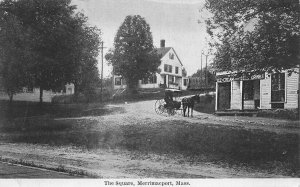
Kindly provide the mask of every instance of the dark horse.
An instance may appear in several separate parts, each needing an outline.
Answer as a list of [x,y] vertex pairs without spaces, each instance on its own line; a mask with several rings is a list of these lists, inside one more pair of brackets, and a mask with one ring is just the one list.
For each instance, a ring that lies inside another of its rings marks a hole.
[[189,111],[191,108],[191,117],[193,117],[193,110],[195,102],[195,100],[198,104],[200,102],[200,98],[199,94],[193,96],[191,97],[186,98],[188,97],[186,97],[182,99],[183,113],[184,118],[185,116],[186,109],[188,109],[187,116],[188,118],[189,116]]

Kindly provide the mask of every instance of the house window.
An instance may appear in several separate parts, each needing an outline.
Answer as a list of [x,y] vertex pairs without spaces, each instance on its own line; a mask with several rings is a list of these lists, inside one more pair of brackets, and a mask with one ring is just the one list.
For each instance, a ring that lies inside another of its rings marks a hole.
[[184,86],[187,86],[188,79],[184,79],[184,83],[183,81]]
[[244,100],[253,100],[254,98],[254,81],[244,81],[243,84],[243,90],[244,96]]
[[173,77],[175,76],[169,76],[169,83],[173,83]]
[[175,84],[176,82],[176,77],[175,76],[171,76],[170,74],[169,79],[169,81],[167,81],[171,84]]
[[174,59],[174,54],[173,53],[169,53],[169,59],[173,59],[172,60]]
[[165,64],[164,67],[164,71],[167,72],[168,72],[172,73],[172,66],[170,65]]
[[177,67],[175,67],[175,73],[178,74],[179,70],[179,68]]
[[142,84],[148,84],[148,78],[143,78],[142,80]]
[[146,78],[142,79],[142,82],[140,83],[145,84],[153,84],[157,83],[157,77],[154,73],[154,75],[152,75],[148,78]]
[[271,75],[271,102],[284,102],[285,100],[285,73],[276,73]]
[[31,87],[28,87],[28,92],[33,92],[33,87],[29,86]]
[[154,75],[150,76],[149,81],[149,83],[154,84],[158,83],[157,82],[157,77],[154,73]]
[[115,85],[121,85],[121,78],[120,77],[116,77],[115,80]]

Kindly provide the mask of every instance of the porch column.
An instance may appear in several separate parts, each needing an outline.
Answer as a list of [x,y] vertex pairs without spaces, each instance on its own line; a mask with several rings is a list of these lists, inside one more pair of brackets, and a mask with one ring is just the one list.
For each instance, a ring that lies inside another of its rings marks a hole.
[[230,102],[231,104],[230,109],[237,110],[241,110],[242,103],[240,102],[242,101],[241,94],[241,82],[236,80],[232,80],[234,81],[231,81],[231,87],[232,85],[231,92],[231,102]]
[[166,87],[169,88],[169,75],[166,75]]
[[243,82],[241,79],[240,83],[240,87],[241,99],[241,104],[240,109],[243,110],[244,110],[244,98],[243,94],[244,96],[243,87]]

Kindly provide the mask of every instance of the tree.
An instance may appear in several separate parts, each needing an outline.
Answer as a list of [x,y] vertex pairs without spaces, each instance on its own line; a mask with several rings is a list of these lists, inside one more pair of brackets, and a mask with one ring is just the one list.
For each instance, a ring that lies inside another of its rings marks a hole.
[[22,43],[30,53],[30,58],[27,65],[31,84],[35,87],[40,87],[40,102],[42,102],[43,94],[43,90],[54,90],[59,89],[64,85],[71,82],[75,83],[75,88],[78,90],[82,89],[88,85],[91,85],[86,77],[90,76],[92,81],[98,74],[96,66],[100,39],[99,35],[100,33],[96,27],[91,27],[87,26],[87,19],[83,14],[79,13],[75,14],[76,7],[71,5],[71,0],[45,0],[41,1],[31,0],[20,0],[16,1],[10,0],[4,0],[0,5],[5,14],[10,14],[16,17],[17,20],[25,31],[28,41]]
[[212,71],[211,72],[211,68],[210,66],[208,67],[206,69],[206,67],[202,70],[198,69],[197,72],[192,75],[192,77],[200,77],[203,82],[202,83],[203,85],[207,84],[207,87],[215,87],[216,77]]
[[269,71],[279,71],[283,69],[288,69],[296,67],[299,63],[299,47],[300,25],[299,17],[300,9],[298,0],[287,0],[283,1],[279,0],[247,0],[243,1],[237,0],[206,0],[205,7],[214,15],[206,21],[207,25],[207,31],[216,42],[211,44],[217,48],[215,63],[219,70],[234,70],[241,71],[246,70]]
[[81,12],[75,15],[76,21],[73,27],[73,33],[72,46],[71,44],[72,51],[69,55],[69,58],[72,59],[72,65],[73,71],[70,71],[69,76],[75,85],[75,94],[82,92],[94,92],[96,88],[100,82],[99,74],[97,66],[97,58],[99,53],[99,49],[101,40],[100,36],[101,32],[97,27],[93,27],[87,26],[87,19]]
[[27,33],[26,35],[26,30],[22,28],[21,24],[15,16],[7,12],[0,8],[0,74],[1,84],[4,89],[8,95],[10,102],[12,102],[14,94],[21,91],[22,87],[26,85],[26,80],[28,79],[26,70],[27,70],[26,62],[29,54],[25,44],[28,40]]
[[136,89],[138,84],[138,80],[149,77],[152,73],[156,72],[158,67],[160,63],[160,59],[158,55],[154,50],[153,44],[152,35],[150,31],[150,26],[146,23],[145,19],[138,15],[133,16],[127,16],[122,24],[119,28],[114,40],[114,48],[106,55],[106,59],[113,65],[114,69],[114,73],[123,76],[126,81],[128,89],[132,93],[136,92]]
[[185,77],[187,76],[187,72],[185,68],[183,66],[182,71],[182,76]]

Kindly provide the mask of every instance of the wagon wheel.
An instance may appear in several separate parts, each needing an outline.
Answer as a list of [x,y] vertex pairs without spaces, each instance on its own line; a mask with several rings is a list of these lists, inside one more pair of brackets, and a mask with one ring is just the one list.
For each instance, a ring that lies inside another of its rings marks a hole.
[[169,108],[171,109],[167,109],[169,110],[167,111],[169,115],[173,115],[172,116],[176,114],[176,109],[174,108]]
[[166,111],[165,104],[166,104],[164,100],[157,100],[155,104],[155,110],[157,114],[161,114],[165,112]]
[[176,113],[178,114],[176,115],[183,116],[183,109],[181,108],[179,109],[178,109]]

